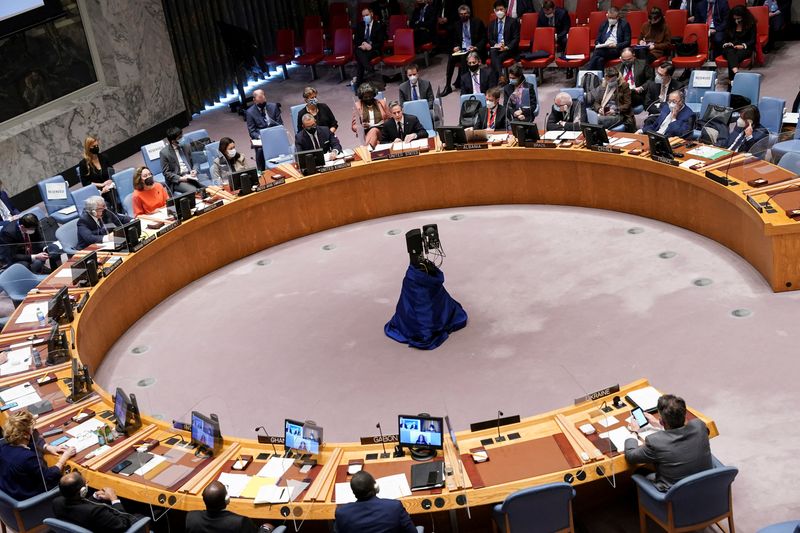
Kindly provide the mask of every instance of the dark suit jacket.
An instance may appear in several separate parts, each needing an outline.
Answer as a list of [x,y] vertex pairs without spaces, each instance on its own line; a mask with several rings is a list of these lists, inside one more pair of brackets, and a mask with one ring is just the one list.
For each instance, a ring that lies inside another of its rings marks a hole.
[[214,512],[205,510],[203,511],[192,511],[187,514],[186,521],[186,533],[256,533],[257,529],[255,525],[251,519],[236,514],[226,510]]
[[[411,133],[416,133],[418,138],[427,138],[428,134],[416,116],[410,114],[404,113],[403,118],[403,125],[404,135],[407,135]],[[383,123],[381,142],[385,143],[394,141],[399,136],[396,120],[392,117]]]
[[[429,108],[433,108],[434,100],[434,95],[431,84],[429,81],[419,78],[417,82],[417,86],[418,98],[422,100],[427,100]],[[412,101],[412,93],[410,81],[404,81],[399,87],[399,100],[401,105],[407,101]]]
[[[668,137],[676,136],[686,138],[693,133],[694,121],[695,117],[694,113],[688,106],[684,106],[679,112],[677,118],[669,124],[664,134]],[[658,118],[654,121],[648,119],[642,128],[643,132],[653,131],[657,131],[670,112],[669,105],[663,105]]]
[[[632,66],[633,71],[634,83],[636,87],[641,87],[645,85],[647,81],[654,79],[654,72],[645,59],[635,59]],[[622,74],[624,71],[624,67],[621,63],[618,67]]]
[[447,23],[450,24],[458,20],[458,9],[460,5],[464,4],[468,6],[472,9],[472,0],[434,0],[435,10],[437,17],[443,17],[447,19]]
[[[507,112],[506,107],[498,104],[497,107],[497,113],[495,118],[494,131],[505,131],[507,128],[506,116]],[[473,128],[476,130],[482,130],[487,128],[489,111],[486,107],[481,107],[475,119]]]
[[30,255],[39,253],[43,251],[45,246],[42,242],[43,238],[41,232],[38,228],[30,237],[32,251],[30,254],[26,252],[25,242],[18,221],[5,224],[0,231],[0,258],[6,266],[19,262],[30,263]]
[[[517,0],[517,17],[521,18],[523,14],[527,13],[531,13],[535,12],[534,0]],[[507,6],[509,3],[507,0]]]
[[[650,106],[659,99],[661,91],[661,84],[654,81],[656,80],[649,80],[644,86],[644,103],[645,109],[652,113],[656,110],[649,110]],[[682,88],[683,84],[674,77],[670,79],[666,95]]]
[[57,466],[48,467],[43,457],[44,442],[36,432],[36,450],[34,452],[33,439],[27,448],[19,446],[14,446],[4,443],[0,447],[0,489],[16,500],[25,500],[57,486],[62,473]]
[[[485,93],[490,88],[497,86],[498,82],[497,74],[493,71],[485,67],[482,67],[479,72],[481,93]],[[471,73],[468,69],[461,76],[461,90],[460,88],[461,95],[469,94],[473,94],[473,87]]]
[[[430,5],[422,4],[417,4],[410,20],[410,26],[415,29],[425,29],[432,33],[435,31],[437,23],[437,18],[435,5],[432,2]],[[421,22],[419,19],[423,7],[425,8],[425,12]]]
[[368,500],[351,503],[337,507],[335,514],[334,533],[416,533],[416,529],[410,517],[400,502],[396,500],[382,499],[375,497]]
[[[386,38],[386,28],[380,21],[372,21],[370,40],[372,46],[372,50],[378,53],[382,50],[384,42]],[[354,49],[357,49],[364,41],[365,24],[362,20],[358,23],[354,37]]]
[[136,516],[125,512],[123,506],[119,503],[113,506],[109,504],[91,500],[86,498],[75,501],[66,499],[62,496],[57,496],[53,501],[53,510],[56,518],[78,525],[97,533],[124,533],[136,520]]
[[[504,20],[504,28],[503,33],[505,46],[507,47],[512,54],[517,52],[520,38],[520,25],[518,20],[510,17],[506,16]],[[488,31],[489,45],[493,46],[499,42],[498,35],[498,20],[496,19],[490,23]]]
[[251,139],[259,139],[261,129],[283,124],[281,116],[281,107],[279,103],[271,103],[267,102],[265,109],[265,117],[261,112],[257,105],[253,104],[246,110],[246,122],[249,134]]
[[[487,30],[485,24],[479,19],[475,17],[471,17],[470,22],[470,36],[471,44],[475,47],[478,54],[485,58],[486,54],[487,36]],[[458,17],[455,22],[451,23],[449,28],[451,48],[462,47],[462,23]]]
[[[162,168],[162,172],[170,189],[180,182],[180,167],[177,154],[172,144],[168,143],[160,152],[160,161]],[[193,163],[191,154],[186,146],[182,145],[179,148],[189,169],[193,169]]]
[[[759,124],[755,124],[753,129],[753,133],[750,139],[743,138],[737,150],[739,152],[748,152],[760,141],[768,137],[769,133],[768,130]],[[726,148],[732,145],[743,131],[745,129],[735,126],[726,139],[718,139],[717,144]]]
[[[631,28],[627,21],[619,19],[616,26],[617,38],[617,50],[621,50],[631,45]],[[609,23],[607,19],[600,27],[596,39],[596,44],[604,43],[608,36]]]
[[[727,0],[716,0],[713,10],[713,14],[714,28],[716,32],[724,32],[725,30],[729,8]],[[707,23],[708,6],[708,0],[696,0],[694,3],[692,14],[695,18],[694,23]]]
[[[342,151],[342,147],[337,137],[328,130],[330,129],[317,127],[317,138],[324,153],[327,153],[334,149],[340,152]],[[295,139],[296,151],[304,151],[314,149],[313,143],[311,137],[304,129],[300,129],[296,135]]]
[[682,479],[691,475],[712,468],[712,462],[709,441],[709,432],[704,422],[698,419],[693,419],[680,428],[660,431],[645,437],[645,445],[639,446],[637,439],[627,439],[625,443],[625,458],[631,464],[650,463],[655,465],[656,471],[655,486],[660,491],[665,492],[673,485]]
[[[564,8],[556,7],[554,11],[554,15],[553,22],[557,40],[561,40],[566,39],[568,33],[571,26],[570,18],[568,13]],[[543,10],[539,11],[537,27],[550,27],[550,23],[548,17],[545,15]]]
[[[536,108],[537,104],[537,100],[536,93],[533,86],[526,81],[524,79],[522,83],[523,88],[527,88],[529,93],[530,103],[530,108],[527,110],[522,110],[525,112],[525,116],[524,120],[531,121],[533,120],[533,112]],[[510,102],[510,98],[516,87],[509,83],[503,87],[504,99],[504,104],[508,109],[508,113],[510,120],[520,120],[513,117],[513,112],[521,107]]]
[[[580,122],[587,122],[587,118],[585,106],[578,99],[573,99],[569,110],[565,113],[554,107],[551,110],[547,120],[546,129],[548,131],[554,130],[571,131],[580,131]],[[564,121],[564,126],[558,123]],[[578,123],[575,122],[576,117],[578,117]]]
[[77,226],[78,236],[78,242],[77,249],[81,250],[92,244],[103,242],[103,237],[109,233],[104,224],[109,224],[115,227],[133,220],[125,215],[113,213],[107,208],[103,215],[103,221],[104,225],[98,226],[94,219],[88,213],[84,211],[78,220]]

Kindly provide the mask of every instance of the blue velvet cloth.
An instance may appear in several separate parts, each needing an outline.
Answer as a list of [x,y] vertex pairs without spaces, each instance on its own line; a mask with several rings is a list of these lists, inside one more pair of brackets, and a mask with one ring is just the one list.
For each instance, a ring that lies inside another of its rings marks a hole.
[[459,303],[451,297],[444,287],[444,273],[438,269],[430,275],[409,265],[404,278],[400,295],[395,314],[384,328],[386,335],[395,340],[415,348],[428,350],[437,348],[447,339],[450,333],[464,327],[467,322],[467,314]]

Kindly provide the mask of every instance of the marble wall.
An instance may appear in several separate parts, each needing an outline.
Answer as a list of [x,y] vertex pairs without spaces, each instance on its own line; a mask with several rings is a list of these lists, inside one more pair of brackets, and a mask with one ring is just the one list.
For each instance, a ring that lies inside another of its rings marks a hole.
[[99,135],[102,150],[111,147],[184,111],[185,107],[163,12],[161,0],[138,0],[131,2],[100,0],[85,0],[80,2],[83,22],[89,39],[97,51],[96,69],[102,81],[87,93],[76,96],[69,96],[36,112],[34,117],[0,130],[0,175],[6,189],[12,196],[33,186],[40,180],[75,166],[81,158],[83,141],[88,133]]

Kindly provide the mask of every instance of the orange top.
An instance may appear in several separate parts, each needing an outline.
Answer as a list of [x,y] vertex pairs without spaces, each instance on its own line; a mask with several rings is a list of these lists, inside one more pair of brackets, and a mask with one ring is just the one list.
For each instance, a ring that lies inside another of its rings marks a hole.
[[168,194],[162,184],[156,182],[154,186],[151,190],[134,190],[132,201],[134,213],[135,216],[152,213],[158,209],[165,206],[168,198]]

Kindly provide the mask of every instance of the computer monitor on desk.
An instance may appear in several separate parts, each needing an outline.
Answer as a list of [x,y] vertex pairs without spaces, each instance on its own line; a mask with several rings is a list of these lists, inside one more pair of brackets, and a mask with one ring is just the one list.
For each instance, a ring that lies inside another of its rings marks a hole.
[[139,243],[141,236],[141,220],[135,219],[127,223],[114,229],[114,235],[115,249],[127,249],[129,252],[133,250],[134,246]]
[[300,170],[304,176],[312,175],[317,173],[317,167],[325,166],[325,157],[322,149],[311,149],[313,150],[300,151],[295,153],[295,159]]
[[239,191],[238,195],[243,196],[253,192],[254,188],[257,188],[259,184],[259,176],[257,168],[252,168],[232,173],[229,180],[231,191]]
[[668,137],[660,133],[651,131],[647,133],[651,155],[651,158],[656,159],[661,159],[674,160],[674,154],[670,143]]
[[468,142],[464,128],[461,126],[441,126],[436,128],[437,133],[439,136],[445,150],[454,150],[458,144],[465,144]]
[[71,267],[72,279],[73,285],[80,286],[94,286],[99,282],[98,269],[98,264],[97,253],[93,251],[89,253],[74,263]]
[[314,424],[307,422],[300,422],[290,419],[285,419],[284,444],[286,451],[304,455],[319,455],[322,440],[323,428]]
[[603,126],[587,123],[581,123],[580,125],[587,147],[596,146],[603,146],[609,143],[607,132]]
[[540,140],[540,137],[538,127],[535,123],[523,121],[511,121],[510,126],[513,134],[517,139],[518,143],[523,146],[527,143],[534,143]]
[[121,388],[117,388],[114,399],[114,413],[116,421],[116,431],[123,435],[130,435],[136,432],[141,426],[141,419],[137,401],[133,393],[129,397]]
[[443,448],[443,418],[424,415],[398,415],[399,446],[410,448],[413,459],[420,460],[426,460],[435,457],[437,451]]
[[196,205],[196,200],[194,191],[173,196],[167,202],[168,212],[178,220],[183,221],[187,220],[192,217],[192,209],[194,209]]
[[222,438],[218,420],[206,416],[196,411],[192,411],[191,418],[191,443],[199,447],[198,452],[212,457],[222,449]]
[[53,296],[51,298],[48,303],[48,316],[56,322],[62,324],[67,324],[72,322],[74,318],[72,304],[69,297],[68,289],[65,285]]

